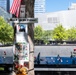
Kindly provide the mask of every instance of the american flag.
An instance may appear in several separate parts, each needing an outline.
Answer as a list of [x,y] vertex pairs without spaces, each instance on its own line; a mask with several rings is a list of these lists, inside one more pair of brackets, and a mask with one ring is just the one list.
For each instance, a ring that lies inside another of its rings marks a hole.
[[19,14],[21,3],[22,0],[13,0],[13,3],[10,10],[10,13],[16,15],[14,16],[19,17]]

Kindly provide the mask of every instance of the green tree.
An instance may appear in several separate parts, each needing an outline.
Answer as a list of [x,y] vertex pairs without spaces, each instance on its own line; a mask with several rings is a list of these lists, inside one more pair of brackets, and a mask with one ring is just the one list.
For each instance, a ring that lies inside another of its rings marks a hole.
[[51,30],[47,30],[43,32],[43,34],[42,38],[45,44],[48,44],[50,39],[51,39],[52,33],[52,31]]
[[54,27],[53,34],[53,39],[57,41],[61,41],[67,39],[67,35],[65,27],[64,29],[63,27],[60,23],[55,29]]
[[72,41],[76,40],[76,27],[73,27],[67,30],[68,40]]
[[39,25],[35,27],[34,30],[34,39],[37,40],[42,40],[43,30],[41,26]]
[[13,40],[13,27],[8,24],[4,19],[3,17],[0,17],[0,42],[5,43],[14,41]]

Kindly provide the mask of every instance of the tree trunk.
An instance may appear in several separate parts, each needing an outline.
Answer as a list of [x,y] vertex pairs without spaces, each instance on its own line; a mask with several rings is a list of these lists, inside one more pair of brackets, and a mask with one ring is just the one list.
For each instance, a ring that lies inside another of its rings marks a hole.
[[[30,54],[29,58],[30,56],[29,61],[29,70],[31,70],[27,73],[30,75],[34,75],[34,24],[29,24],[28,27],[28,40],[30,47],[30,52],[29,56]],[[25,4],[25,18],[34,18],[34,4],[35,0],[23,0],[23,4]]]

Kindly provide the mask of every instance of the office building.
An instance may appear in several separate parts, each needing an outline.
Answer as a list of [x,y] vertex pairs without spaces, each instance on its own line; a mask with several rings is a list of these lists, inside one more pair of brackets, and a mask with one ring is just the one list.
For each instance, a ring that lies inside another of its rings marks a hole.
[[10,18],[10,14],[4,10],[4,9],[0,7],[0,16],[2,16],[7,22],[7,18],[8,20]]
[[44,13],[45,11],[45,0],[35,0],[35,2],[34,13]]
[[10,6],[10,0],[0,0],[0,7],[1,7],[8,12],[9,12]]
[[76,3],[71,3],[71,6],[67,9],[70,10],[76,10]]
[[43,13],[37,13],[35,16],[35,18],[38,18],[38,23],[35,23],[35,26],[39,25],[45,30],[52,30],[59,24],[61,24],[64,28],[68,29],[72,27],[76,27],[76,3],[71,3],[71,4],[68,9],[68,10],[59,11],[55,12]]

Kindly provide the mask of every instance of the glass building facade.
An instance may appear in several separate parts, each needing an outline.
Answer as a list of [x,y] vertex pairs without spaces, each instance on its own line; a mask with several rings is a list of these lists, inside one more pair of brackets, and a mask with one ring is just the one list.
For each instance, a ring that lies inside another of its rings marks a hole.
[[45,11],[45,0],[35,0],[35,2],[34,13],[44,13]]
[[0,0],[0,7],[1,7],[8,12],[9,12],[10,6],[10,0]]

